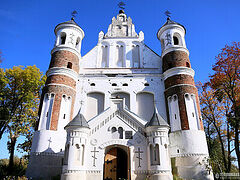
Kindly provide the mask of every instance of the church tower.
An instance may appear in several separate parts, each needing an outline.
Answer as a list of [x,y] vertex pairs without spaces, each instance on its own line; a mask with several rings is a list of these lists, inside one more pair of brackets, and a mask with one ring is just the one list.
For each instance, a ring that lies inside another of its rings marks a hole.
[[39,120],[37,130],[34,135],[33,144],[32,144],[30,164],[27,173],[36,168],[36,165],[40,167],[39,171],[34,170],[31,174],[32,177],[36,176],[37,177],[52,175],[61,173],[61,168],[63,157],[63,153],[65,145],[66,133],[64,128],[69,122],[73,116],[76,93],[76,86],[78,78],[79,68],[79,61],[81,58],[80,49],[81,51],[81,43],[84,36],[84,32],[75,22],[73,18],[70,21],[64,22],[57,25],[54,31],[56,36],[55,45],[51,52],[51,60],[47,74],[47,79],[44,87],[42,91],[42,95],[39,110]]
[[189,56],[189,52],[186,46],[184,37],[187,30],[181,25],[173,21],[168,17],[167,21],[159,30],[157,34],[158,39],[161,41],[162,55],[163,65],[162,65],[165,88],[165,93],[166,103],[170,125],[170,132],[169,136],[170,142],[170,150],[173,173],[184,179],[211,179],[212,177],[207,170],[206,166],[209,166],[205,161],[208,156],[208,152],[205,134],[204,131],[201,116],[197,89],[194,82],[194,71],[191,67]]

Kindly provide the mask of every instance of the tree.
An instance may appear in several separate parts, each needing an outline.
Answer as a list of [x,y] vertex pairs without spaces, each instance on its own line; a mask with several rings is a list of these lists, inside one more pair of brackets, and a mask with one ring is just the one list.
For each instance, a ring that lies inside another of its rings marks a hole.
[[231,172],[232,164],[233,159],[231,154],[235,150],[232,146],[232,142],[234,138],[234,133],[228,122],[230,120],[227,116],[230,111],[229,103],[227,99],[222,98],[221,103],[215,95],[215,91],[211,88],[209,82],[204,84],[198,83],[199,95],[202,116],[206,134],[212,166],[215,173],[227,172],[227,173]]
[[9,134],[8,149],[10,154],[9,163],[9,170],[13,165],[14,152],[17,139],[20,135],[26,136],[30,133],[33,126],[37,117],[37,111],[39,103],[40,92],[45,82],[46,77],[42,75],[44,74],[35,66],[28,66],[25,68],[21,66],[15,67],[11,69],[0,70],[0,84],[1,92],[0,96],[1,104],[3,108],[2,112],[9,112],[4,115],[6,119],[3,121],[1,121],[0,132],[0,139],[3,133],[7,131]]
[[216,57],[216,61],[213,67],[214,74],[210,78],[210,86],[215,90],[215,94],[220,102],[224,99],[223,98],[227,99],[230,103],[232,113],[228,113],[229,120],[229,124],[234,130],[234,143],[238,164],[239,172],[240,174],[240,160],[239,137],[239,132],[240,124],[239,120],[240,116],[240,42],[233,42],[231,46],[227,45],[221,50],[220,54]]

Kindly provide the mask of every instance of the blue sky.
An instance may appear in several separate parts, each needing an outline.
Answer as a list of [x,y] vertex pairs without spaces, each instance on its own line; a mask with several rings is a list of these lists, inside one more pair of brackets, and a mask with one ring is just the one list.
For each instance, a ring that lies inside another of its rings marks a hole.
[[[112,17],[117,15],[119,10],[117,6],[119,1],[115,0],[57,0],[40,0],[0,0],[0,50],[2,51],[4,60],[0,66],[4,68],[10,68],[19,65],[36,65],[41,71],[46,72],[50,61],[50,52],[53,47],[55,39],[54,30],[55,26],[62,22],[70,20],[72,11],[76,10],[78,13],[75,20],[85,32],[85,37],[82,42],[82,56],[89,51],[97,44],[98,34],[101,30],[106,33],[108,26],[111,22]],[[123,0],[126,4],[125,13],[132,18],[137,32],[141,30],[145,33],[145,44],[159,54],[161,53],[160,44],[156,36],[158,29],[165,23],[166,19],[164,12],[167,10],[171,12],[172,20],[184,25],[187,30],[186,37],[186,43],[190,53],[190,59],[192,66],[196,73],[195,77],[195,81],[203,81],[207,80],[210,73],[212,73],[211,68],[215,61],[215,57],[225,45],[235,41],[240,41],[240,25],[239,21],[240,17],[239,11],[240,5],[240,0],[181,0],[183,1],[175,0]],[[8,157],[8,153],[6,149],[6,142],[7,140],[6,135],[0,142],[0,158]]]

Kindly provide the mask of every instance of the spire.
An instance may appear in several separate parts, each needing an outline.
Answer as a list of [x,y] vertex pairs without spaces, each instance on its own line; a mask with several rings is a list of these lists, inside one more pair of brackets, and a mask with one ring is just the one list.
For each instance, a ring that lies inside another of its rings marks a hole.
[[157,113],[156,114],[156,109],[155,107],[153,115],[150,121],[145,125],[146,127],[155,126],[167,126],[168,127],[169,126],[167,122]]
[[65,127],[65,128],[68,127],[74,126],[75,127],[85,127],[89,128],[89,126],[85,118],[80,112],[80,109],[78,113],[76,116],[75,116],[73,120],[68,123]]

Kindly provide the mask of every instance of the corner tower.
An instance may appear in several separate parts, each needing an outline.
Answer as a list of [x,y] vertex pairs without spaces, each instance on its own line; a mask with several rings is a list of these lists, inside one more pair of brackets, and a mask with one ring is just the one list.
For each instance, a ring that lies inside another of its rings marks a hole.
[[204,159],[208,158],[208,152],[205,134],[204,131],[201,116],[197,89],[194,82],[194,71],[191,67],[189,56],[189,52],[186,46],[184,37],[187,30],[180,24],[175,22],[168,18],[166,23],[160,28],[157,34],[158,39],[161,41],[163,67],[163,72],[165,88],[165,95],[168,114],[168,119],[170,123],[170,132],[169,136],[170,142],[170,152],[173,174],[185,179],[211,179],[212,175],[207,170],[206,166],[208,166]]
[[83,30],[75,23],[74,19],[69,20],[71,21],[64,22],[57,25],[54,31],[56,36],[56,39],[54,47],[51,52],[51,60],[47,74],[46,72],[47,78],[45,85],[42,91],[42,95],[39,110],[39,120],[37,130],[34,135],[31,151],[30,160],[26,176],[34,178],[43,178],[56,176],[61,174],[61,168],[65,146],[66,132],[64,128],[69,122],[72,119],[73,115],[76,93],[76,84],[78,79],[79,69],[79,62],[81,58],[80,49],[81,51],[81,42],[84,36]]

